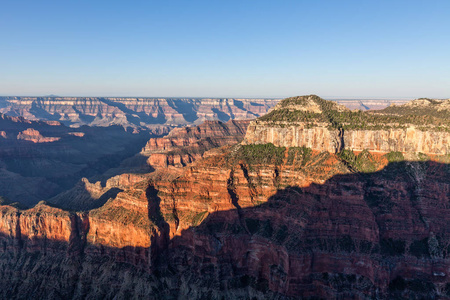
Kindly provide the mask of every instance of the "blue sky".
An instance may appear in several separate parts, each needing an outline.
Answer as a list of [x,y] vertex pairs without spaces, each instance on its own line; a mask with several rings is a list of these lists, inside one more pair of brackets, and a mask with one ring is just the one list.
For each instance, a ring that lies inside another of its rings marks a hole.
[[20,1],[0,0],[0,95],[45,95],[49,94],[83,96],[251,97],[283,97],[313,93],[327,98],[381,98],[450,97],[450,1],[219,1]]

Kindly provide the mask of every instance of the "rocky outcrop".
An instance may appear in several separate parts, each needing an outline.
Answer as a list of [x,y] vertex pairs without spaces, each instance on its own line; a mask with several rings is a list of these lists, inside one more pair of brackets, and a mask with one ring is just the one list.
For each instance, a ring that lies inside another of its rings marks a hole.
[[49,252],[60,251],[64,249],[68,246],[72,232],[72,217],[70,213],[59,209],[48,206],[45,203],[41,202],[33,208],[29,210],[22,211],[14,207],[6,205],[0,207],[0,237],[5,247],[16,251],[23,250],[29,252]]
[[235,120],[231,120],[226,123],[219,121],[207,121],[198,126],[179,128],[173,130],[166,136],[162,138],[151,138],[141,152],[141,155],[149,157],[147,161],[150,166],[157,167],[161,167],[174,166],[181,167],[191,163],[203,157],[204,153],[210,149],[238,143],[243,139],[248,125],[250,121],[246,120],[239,121]]
[[[63,274],[63,285],[72,286],[68,295],[96,297],[120,294],[123,288],[129,288],[129,298],[140,293],[158,298],[176,297],[187,298],[200,298],[206,293],[212,298],[319,297],[328,298],[351,297],[388,299],[398,297],[439,298],[449,292],[446,279],[450,265],[448,231],[448,200],[450,188],[448,165],[436,162],[403,162],[387,164],[386,158],[380,156],[376,159],[378,172],[364,174],[352,174],[335,154],[313,152],[300,148],[285,149],[279,152],[274,148],[250,145],[233,147],[219,155],[211,156],[196,163],[175,179],[139,183],[121,193],[101,207],[84,214],[66,212],[41,204],[25,212],[10,206],[1,206],[0,225],[3,256],[18,250],[23,255],[35,254],[28,264],[32,266],[49,265],[49,259],[66,260],[66,266],[77,266],[77,276],[69,277],[70,271],[58,268],[54,271],[36,276],[20,264],[6,268],[18,271],[12,278],[1,277],[2,281],[25,291],[44,278],[49,281],[51,274]],[[111,294],[92,285],[111,283]],[[36,297],[47,295],[49,287],[46,283]],[[52,286],[59,293],[68,293],[64,286]],[[258,150],[262,155],[256,158],[245,155]],[[112,278],[122,278],[126,272],[129,280],[118,282]],[[1,291],[7,296],[8,288]],[[0,266],[7,263],[0,260]],[[81,292],[77,286],[84,286]]]
[[19,140],[23,140],[30,141],[34,143],[44,143],[53,142],[57,141],[61,139],[61,137],[45,137],[40,134],[40,132],[32,128],[28,128],[17,135],[17,139]]
[[119,193],[132,186],[147,179],[149,175],[143,174],[124,174],[117,175],[107,180],[103,187],[101,180],[91,184],[87,178],[82,178],[74,187],[49,199],[48,202],[60,207],[71,210],[86,211],[103,206],[108,200],[116,198]]
[[[192,167],[185,175],[170,183],[161,182],[154,187],[159,191],[161,212],[171,229],[172,245],[169,252],[178,274],[189,274],[198,281],[226,285],[227,289],[215,292],[214,297],[219,298],[237,286],[262,292],[267,296],[270,290],[292,298],[311,297],[336,298],[347,296],[363,298],[376,296],[383,299],[399,297],[415,297],[434,298],[445,296],[449,291],[446,281],[450,260],[447,254],[448,236],[447,215],[450,186],[448,165],[435,162],[402,162],[386,165],[386,158],[379,157],[378,172],[363,174],[350,174],[336,156],[324,153],[307,155],[300,149],[283,152],[281,165],[266,162],[267,152],[257,161],[250,161],[244,156],[211,157]],[[185,297],[196,297],[194,289],[179,292]],[[201,284],[196,286],[197,292],[203,288]]]
[[[344,298],[361,299],[394,299],[398,298],[433,299],[450,297],[450,245],[449,231],[450,213],[450,159],[449,155],[402,154],[398,152],[385,154],[375,151],[345,152],[348,129],[345,120],[362,116],[313,97],[291,99],[281,110],[260,121],[269,126],[286,118],[294,118],[295,124],[303,124],[303,130],[316,130],[321,127],[323,140],[327,132],[335,132],[334,141],[322,142],[316,137],[319,147],[340,148],[338,155],[331,151],[319,151],[303,146],[276,147],[288,132],[277,135],[272,144],[265,144],[255,138],[253,143],[223,146],[184,168],[160,169],[144,176],[128,175],[116,177],[105,183],[83,180],[84,188],[96,197],[112,188],[120,189],[114,197],[109,197],[103,205],[86,212],[69,212],[41,203],[29,210],[21,210],[11,205],[0,205],[0,280],[5,288],[0,290],[0,298],[61,298],[252,299]],[[150,147],[172,147],[182,139],[173,136],[174,141],[154,141]],[[298,109],[301,104],[310,103],[306,109]],[[301,123],[298,117],[307,119]]]
[[407,152],[419,152],[427,154],[442,155],[450,153],[450,126],[449,119],[444,116],[450,113],[449,105],[450,101],[436,100],[433,105],[429,100],[417,100],[399,107],[391,107],[379,112],[350,112],[343,107],[315,96],[305,96],[285,99],[263,118],[251,122],[246,133],[244,143],[249,144],[262,143],[272,143],[277,146],[284,147],[308,147],[318,151],[339,152],[343,149],[358,151],[364,150],[387,153],[392,151]]
[[[326,151],[331,153],[335,153],[339,151],[340,145],[338,137],[339,135],[339,130],[334,130],[327,127],[328,124],[317,124],[317,126],[313,128],[309,128],[303,124],[293,124],[289,123],[276,125],[259,121],[254,121],[249,125],[244,142],[246,144],[264,144],[271,143],[279,147],[307,147],[319,151]],[[351,147],[345,142],[346,147]]]
[[269,143],[282,147],[308,147],[318,151],[327,151],[335,154],[341,150],[341,145],[345,145],[345,149],[357,151],[365,150],[388,153],[392,151],[407,152],[421,152],[421,153],[442,155],[450,153],[450,134],[447,132],[425,131],[413,126],[409,126],[404,129],[372,130],[345,130],[342,136],[342,142],[340,136],[341,130],[330,128],[326,125],[317,124],[314,128],[309,128],[303,124],[294,124],[290,123],[274,124],[257,121],[253,121],[249,126],[245,139],[245,143],[249,144],[258,143],[264,144]]
[[450,132],[423,131],[414,126],[410,126],[405,129],[397,129],[373,131],[365,130],[349,130],[344,133],[344,143],[348,149],[359,151],[366,149],[370,151],[378,151],[387,153],[392,151],[407,152],[419,152],[429,154],[444,155],[450,153]]
[[22,210],[10,205],[0,205],[0,240],[4,246],[0,251],[22,251],[26,253],[36,253],[59,252],[67,257],[78,256],[85,254],[100,257],[106,253],[118,262],[125,262],[137,265],[144,263],[149,266],[148,248],[150,244],[152,222],[148,214],[146,191],[144,184],[142,189],[136,187],[132,190],[123,191],[112,200],[107,202],[101,208],[92,210],[88,213],[74,213],[50,206],[46,202],[41,202],[31,209]]

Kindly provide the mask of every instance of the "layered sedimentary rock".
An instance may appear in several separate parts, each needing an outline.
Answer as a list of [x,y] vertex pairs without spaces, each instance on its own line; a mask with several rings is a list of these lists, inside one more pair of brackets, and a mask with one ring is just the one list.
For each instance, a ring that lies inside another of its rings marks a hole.
[[[345,167],[333,156],[322,154],[321,158],[314,154],[307,160],[297,153],[289,166],[289,154],[280,166],[269,164],[251,165],[244,159],[226,172],[223,167],[225,160],[212,160],[206,165],[194,167],[186,177],[177,179],[170,187],[159,185],[162,215],[176,213],[179,223],[173,243],[174,261],[186,255],[185,247],[192,263],[177,265],[179,272],[193,272],[204,282],[217,282],[229,287],[238,282],[261,291],[274,291],[290,297],[321,297],[326,299],[344,297],[377,297],[386,299],[407,296],[432,298],[446,296],[450,291],[446,283],[450,265],[448,254],[448,204],[450,186],[448,165],[432,162],[411,162],[391,163],[379,172],[364,174],[346,174]],[[320,183],[312,171],[316,168],[329,179]],[[190,201],[174,201],[170,199],[194,199]],[[380,157],[380,168],[387,163]],[[216,292],[217,299],[222,292]],[[200,222],[196,229],[191,228]]]
[[[120,295],[123,288],[131,288],[129,296],[137,296],[138,290],[145,295],[157,298],[178,297],[201,298],[205,295],[212,299],[243,297],[277,297],[281,298],[316,297],[369,297],[388,298],[409,296],[431,298],[444,296],[450,291],[446,283],[450,262],[448,255],[448,201],[450,194],[449,165],[436,162],[404,162],[388,164],[386,157],[376,157],[378,172],[366,174],[351,174],[336,155],[291,148],[282,150],[272,146],[242,146],[208,158],[187,169],[184,175],[173,180],[137,184],[98,209],[82,214],[69,213],[40,204],[36,208],[23,212],[9,206],[2,206],[1,225],[4,256],[13,248],[24,255],[35,252],[31,265],[42,265],[52,254],[62,259],[81,260],[78,277],[63,279],[75,287],[84,285],[84,294],[74,288],[71,295],[95,297]],[[29,278],[20,284],[3,277],[10,287],[19,286],[24,290],[53,274],[36,276],[17,265],[15,270],[22,270],[18,278]],[[103,290],[92,288],[94,284],[107,284],[115,282],[109,294]],[[125,273],[142,286],[138,287],[128,281],[117,283],[112,278],[123,278]],[[263,154],[255,158],[244,155],[256,150]],[[67,276],[71,272],[58,269],[59,275]],[[171,288],[161,290],[163,282]],[[53,239],[65,242],[53,244]],[[94,274],[98,276],[90,283]]]
[[370,151],[387,152],[395,151],[406,152],[420,152],[428,154],[436,154],[440,155],[450,153],[450,136],[449,132],[445,132],[427,131],[419,129],[412,125],[402,129],[398,129],[394,128],[386,130],[347,130],[341,131],[337,129],[329,128],[327,124],[323,125],[319,124],[313,128],[309,128],[302,124],[283,123],[275,124],[268,124],[264,122],[257,121],[253,121],[249,126],[247,134],[244,141],[249,144],[256,143],[270,143],[282,147],[308,147],[318,151],[325,151],[336,153],[345,148],[350,150],[359,151],[366,149]]
[[[315,150],[336,153],[344,149],[359,151],[366,149],[370,151],[387,152],[395,151],[404,152],[419,152],[429,154],[444,155],[450,153],[450,128],[449,124],[450,108],[450,100],[439,101],[434,104],[427,100],[414,101],[410,104],[390,108],[374,113],[351,112],[342,107],[314,96],[306,96],[302,98],[289,98],[278,105],[267,115],[259,120],[251,121],[245,139],[246,144],[261,143],[272,143],[277,146],[288,147],[308,147]],[[431,108],[437,117],[431,120],[425,116],[427,110]],[[409,111],[411,107],[415,107],[410,116],[403,111]]]
[[149,157],[147,161],[152,166],[156,167],[179,166],[184,166],[201,158],[207,150],[227,145],[235,144],[242,141],[248,125],[250,121],[246,120],[231,120],[226,123],[219,121],[207,121],[198,126],[179,128],[172,130],[167,136],[160,138],[151,138],[141,152],[141,155]]
[[[288,299],[311,298],[393,299],[397,298],[434,299],[450,297],[450,237],[450,205],[450,155],[427,155],[423,153],[402,153],[401,148],[385,154],[374,151],[348,151],[343,143],[338,154],[333,151],[319,151],[306,147],[278,147],[274,145],[284,135],[279,135],[272,145],[259,141],[221,147],[184,168],[159,169],[145,176],[121,175],[106,183],[83,181],[85,188],[97,197],[108,189],[117,187],[121,190],[99,207],[85,212],[69,212],[40,203],[36,207],[23,211],[11,205],[0,205],[0,280],[5,288],[0,290],[1,298],[75,298],[234,299]],[[324,123],[328,121],[342,139],[349,129],[344,122],[348,116],[360,117],[339,106],[335,109],[339,114],[329,112],[327,103],[313,100],[311,111],[291,102],[284,104],[296,113],[283,115],[293,119],[299,109],[306,120],[304,127],[309,130],[319,120]],[[441,133],[447,124],[430,126],[426,118],[419,121]],[[170,141],[156,142],[151,147],[170,145]],[[442,119],[436,114],[436,122]]]
[[29,119],[52,120],[61,122],[67,125],[76,126],[84,125],[99,126],[121,125],[125,127],[149,128],[154,131],[159,128],[162,134],[162,130],[175,126],[194,124],[200,124],[206,120],[216,120],[227,121],[231,119],[248,119],[258,117],[264,114],[280,100],[278,99],[249,99],[169,98],[117,98],[45,97],[0,97],[0,112],[13,116],[22,116]]

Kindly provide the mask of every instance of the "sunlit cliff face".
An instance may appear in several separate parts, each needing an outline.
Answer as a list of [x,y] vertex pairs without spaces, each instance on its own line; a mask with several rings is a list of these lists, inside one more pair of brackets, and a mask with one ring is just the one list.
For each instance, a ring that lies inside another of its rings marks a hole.
[[[404,128],[384,128],[380,130],[344,127],[342,116],[331,113],[326,116],[330,124],[322,129],[338,133],[339,148],[310,149],[307,144],[283,145],[281,139],[297,140],[283,134],[273,135],[275,144],[267,143],[249,130],[243,143],[231,145],[226,135],[243,138],[239,125],[211,123],[189,129],[179,130],[164,138],[149,140],[143,152],[168,156],[176,149],[184,149],[189,154],[185,141],[192,139],[192,151],[203,149],[201,156],[187,164],[158,165],[153,173],[145,174],[121,174],[104,183],[84,181],[82,188],[89,190],[92,198],[101,199],[101,194],[115,188],[115,193],[95,208],[84,212],[65,211],[44,203],[28,210],[21,210],[11,205],[0,205],[0,265],[6,270],[14,270],[14,276],[0,277],[9,286],[21,288],[28,296],[36,285],[41,286],[40,295],[45,295],[54,290],[56,278],[71,288],[60,287],[55,290],[67,296],[88,297],[123,296],[200,298],[206,294],[211,298],[318,297],[326,298],[353,297],[357,298],[378,297],[384,299],[407,297],[439,298],[450,292],[446,278],[450,272],[449,241],[450,157],[448,152],[437,154],[433,151],[419,153],[405,148],[415,144],[409,125]],[[359,132],[370,132],[384,144],[382,131],[405,131],[393,140],[388,139],[389,149],[359,149],[354,145],[371,145],[369,138]],[[322,139],[322,145],[333,144],[305,130],[296,132],[305,141]],[[268,119],[252,123],[263,131],[264,123],[271,130],[285,129]],[[426,131],[423,127],[420,131],[445,140],[450,133],[442,129]],[[37,277],[33,270],[46,267],[49,271]],[[317,100],[323,114],[328,103]],[[10,264],[12,253],[20,253],[14,264]],[[323,118],[315,112],[307,118]],[[219,143],[220,148],[212,148],[212,141]],[[447,151],[443,142],[437,149]],[[23,265],[23,257],[32,257]],[[73,197],[75,190],[64,197]]]

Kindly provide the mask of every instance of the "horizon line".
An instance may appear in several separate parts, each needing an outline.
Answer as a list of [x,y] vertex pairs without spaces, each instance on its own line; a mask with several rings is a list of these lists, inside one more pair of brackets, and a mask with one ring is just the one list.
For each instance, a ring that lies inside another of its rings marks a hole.
[[[281,100],[286,98],[311,95],[311,94],[300,95],[279,97],[262,97],[225,96],[103,96],[96,96],[92,95],[88,96],[70,95],[55,95],[52,94],[48,95],[0,95],[0,97],[30,97],[59,98],[135,98],[158,99],[170,98],[183,99],[260,99]],[[450,99],[450,97],[414,97],[406,96],[398,97],[400,96],[393,97],[385,96],[381,97],[361,96],[318,96],[327,100],[411,100],[423,98],[438,99]]]

